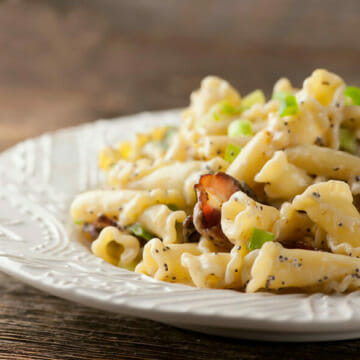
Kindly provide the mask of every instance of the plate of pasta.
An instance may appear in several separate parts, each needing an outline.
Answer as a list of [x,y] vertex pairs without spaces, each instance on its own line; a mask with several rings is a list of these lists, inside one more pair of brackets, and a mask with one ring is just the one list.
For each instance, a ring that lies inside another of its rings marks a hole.
[[360,88],[345,83],[338,75],[319,68],[305,79],[301,88],[295,88],[288,79],[282,78],[275,83],[271,98],[267,99],[260,89],[242,97],[229,82],[214,76],[207,76],[191,95],[189,108],[145,113],[97,122],[62,130],[20,143],[0,155],[0,270],[34,286],[61,297],[100,309],[147,318],[192,330],[233,337],[282,341],[310,341],[354,338],[360,336],[360,97]]

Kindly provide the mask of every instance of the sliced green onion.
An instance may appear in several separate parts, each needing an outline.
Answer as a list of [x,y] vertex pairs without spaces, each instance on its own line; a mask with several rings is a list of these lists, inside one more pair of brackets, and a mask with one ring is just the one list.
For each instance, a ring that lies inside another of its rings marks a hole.
[[347,152],[354,154],[356,152],[357,148],[356,137],[353,131],[349,129],[345,128],[340,128],[340,149]]
[[148,232],[141,224],[136,223],[128,227],[128,229],[130,232],[131,233],[138,237],[142,238],[148,241],[155,237],[155,236]]
[[298,107],[296,97],[293,95],[287,95],[284,99],[280,100],[279,116],[281,117],[285,116],[294,115],[298,113]]
[[273,233],[269,232],[263,230],[258,228],[254,228],[251,235],[250,240],[248,244],[248,249],[251,251],[256,249],[260,249],[265,242],[271,241],[273,240],[275,235]]
[[213,113],[213,119],[216,121],[220,121],[221,118],[220,117],[219,113],[215,111]]
[[150,142],[159,147],[163,149],[163,150],[167,150],[169,147],[171,143],[171,141],[173,137],[177,132],[177,128],[175,127],[169,126],[166,130],[162,139],[163,140],[156,140],[150,141]]
[[223,103],[220,109],[220,112],[227,115],[232,115],[236,113],[237,113],[237,109],[228,103],[224,102],[226,103]]
[[175,211],[179,210],[179,208],[174,204],[167,204],[167,206],[170,210]]
[[76,225],[80,225],[83,224],[83,221],[79,220],[76,220],[75,218],[74,222]]
[[358,87],[352,86],[350,86],[345,89],[344,93],[346,101],[346,105],[360,105],[360,90]]
[[225,160],[229,162],[230,163],[232,163],[236,157],[237,157],[241,150],[241,148],[233,144],[229,144],[226,149],[225,152]]
[[241,104],[241,108],[244,110],[250,108],[257,103],[264,104],[266,100],[263,91],[258,89],[250,93],[243,98]]
[[241,109],[236,108],[227,102],[225,100],[214,105],[211,110],[212,114],[214,120],[217,121],[221,120],[221,115],[230,116],[235,115],[240,113]]
[[284,91],[277,91],[279,92],[274,92],[271,99],[280,101],[286,98],[287,96],[292,95],[292,93]]
[[245,119],[234,120],[229,126],[228,129],[228,136],[233,137],[240,135],[252,136],[253,135],[252,126],[251,122],[249,120]]
[[149,141],[149,144],[152,144],[164,150],[167,150],[168,147],[167,144],[166,145],[164,141],[155,140],[151,140],[153,141]]
[[164,142],[169,143],[173,136],[177,133],[178,129],[176,127],[172,126],[168,126],[165,132],[165,134],[163,140]]

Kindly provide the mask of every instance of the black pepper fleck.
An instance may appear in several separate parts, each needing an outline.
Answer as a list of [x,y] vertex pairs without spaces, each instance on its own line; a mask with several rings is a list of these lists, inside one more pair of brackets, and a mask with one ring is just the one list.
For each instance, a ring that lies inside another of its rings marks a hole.
[[315,142],[316,145],[323,146],[324,144],[323,139],[319,136],[317,136]]

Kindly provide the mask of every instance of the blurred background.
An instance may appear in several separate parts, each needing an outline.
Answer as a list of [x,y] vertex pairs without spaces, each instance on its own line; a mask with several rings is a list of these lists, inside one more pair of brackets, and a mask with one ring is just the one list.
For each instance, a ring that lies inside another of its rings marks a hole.
[[191,92],[205,75],[212,74],[226,78],[243,94],[260,87],[270,96],[274,80],[287,75],[297,86],[314,68],[324,67],[340,74],[351,84],[360,85],[360,43],[358,31],[360,23],[360,1],[352,0],[224,0],[5,0],[1,0],[0,8],[0,150],[5,148],[24,138],[66,126],[141,111],[186,106]]

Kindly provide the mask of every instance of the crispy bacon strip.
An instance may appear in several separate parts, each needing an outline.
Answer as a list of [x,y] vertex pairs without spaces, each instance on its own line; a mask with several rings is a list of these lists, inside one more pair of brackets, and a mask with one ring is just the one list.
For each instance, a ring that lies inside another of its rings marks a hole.
[[215,174],[207,174],[201,176],[198,183],[194,186],[196,191],[198,200],[195,206],[193,215],[195,228],[202,235],[206,236],[217,246],[222,250],[227,251],[231,249],[232,245],[223,232],[221,228],[221,205],[228,200],[232,194],[238,191],[243,191],[250,197],[257,201],[256,197],[252,190],[244,182],[239,181],[223,172],[218,172]]

